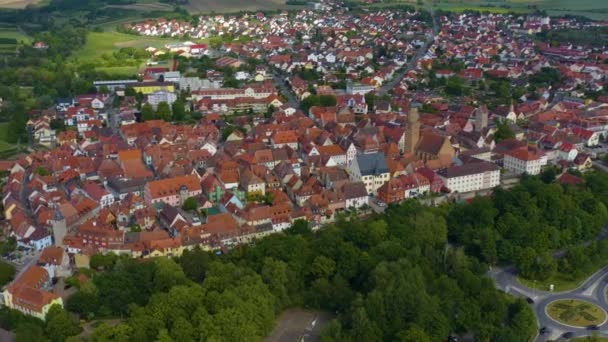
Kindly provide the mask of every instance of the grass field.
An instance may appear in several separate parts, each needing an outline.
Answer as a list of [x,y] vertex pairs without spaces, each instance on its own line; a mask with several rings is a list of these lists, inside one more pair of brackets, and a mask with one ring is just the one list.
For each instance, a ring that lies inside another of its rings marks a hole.
[[87,37],[87,41],[83,48],[73,55],[80,60],[86,60],[95,59],[105,53],[110,53],[117,51],[121,48],[130,47],[145,48],[151,46],[159,48],[168,43],[177,41],[176,39],[160,38],[131,35],[117,32],[90,32]]
[[545,291],[550,291],[550,285],[553,284],[554,286],[554,291],[558,292],[562,291],[566,291],[574,289],[581,285],[582,283],[589,275],[585,275],[579,279],[572,280],[568,278],[562,274],[557,274],[552,277],[546,280],[542,281],[537,281],[529,280],[518,276],[518,281],[522,284],[530,288]]
[[435,0],[433,3],[436,9],[440,9],[458,12],[466,10],[473,10],[495,12],[495,13],[514,12],[522,13],[530,11],[532,6],[542,10],[546,10],[549,15],[562,15],[567,14],[588,16],[588,17],[601,20],[608,19],[608,1],[604,0],[579,0],[575,1],[569,0],[506,0],[499,2],[494,2],[479,0]]
[[178,41],[174,39],[148,37],[131,35],[117,32],[107,31],[105,32],[90,32],[87,37],[87,41],[83,48],[73,54],[72,61],[84,64],[88,63],[100,65],[96,70],[104,71],[111,75],[122,75],[135,74],[142,65],[143,67],[143,61],[138,65],[122,66],[110,67],[103,65],[102,55],[106,54],[110,55],[114,52],[126,47],[145,48],[151,46],[158,48],[163,47],[168,43]]
[[558,321],[569,325],[583,327],[591,325],[602,325],[606,320],[606,312],[598,306],[588,302],[577,300],[558,300],[549,304],[547,308],[547,314],[552,318]]

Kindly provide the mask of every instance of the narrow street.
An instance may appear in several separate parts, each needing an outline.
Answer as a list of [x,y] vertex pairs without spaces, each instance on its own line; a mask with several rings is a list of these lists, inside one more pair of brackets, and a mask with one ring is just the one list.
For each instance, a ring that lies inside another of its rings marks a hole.
[[428,51],[428,50],[433,43],[435,38],[439,31],[439,27],[437,23],[437,19],[434,14],[434,11],[431,4],[427,1],[427,8],[431,14],[432,17],[433,31],[431,35],[427,35],[427,39],[425,44],[421,47],[418,50],[414,57],[408,62],[406,66],[399,71],[391,80],[383,85],[377,92],[377,96],[382,96],[386,94],[402,81],[402,80],[407,73],[415,68],[419,59],[423,57]]
[[298,109],[300,108],[300,104],[295,95],[292,91],[287,85],[285,81],[287,76],[283,75],[276,71],[273,71],[273,81],[276,87],[280,89],[281,94],[285,96],[288,100],[287,104],[292,107]]

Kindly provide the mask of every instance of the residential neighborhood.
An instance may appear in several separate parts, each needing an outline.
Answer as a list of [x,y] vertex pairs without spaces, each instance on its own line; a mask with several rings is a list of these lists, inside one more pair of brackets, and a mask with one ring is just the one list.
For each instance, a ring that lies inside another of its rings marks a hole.
[[92,256],[114,254],[136,259],[180,256],[197,248],[221,254],[303,222],[314,231],[339,220],[373,216],[410,199],[429,204],[466,201],[518,183],[519,179],[553,169],[561,183],[578,184],[593,166],[603,167],[603,156],[608,153],[608,50],[604,47],[544,40],[536,36],[553,29],[607,27],[608,22],[551,17],[539,14],[443,13],[434,16],[423,11],[376,8],[355,13],[336,1],[323,1],[322,5],[295,11],[201,16],[195,21],[157,18],[124,24],[121,30],[135,37],[172,39],[163,47],[145,47],[148,61],[132,79],[98,79],[88,93],[52,99],[53,105],[30,112],[26,125],[31,142],[29,152],[0,161],[3,176],[1,229],[27,257],[19,259],[17,277],[3,289],[3,305],[44,320],[51,306],[64,304],[65,294],[56,290],[56,279],[70,277],[78,269],[89,268]]

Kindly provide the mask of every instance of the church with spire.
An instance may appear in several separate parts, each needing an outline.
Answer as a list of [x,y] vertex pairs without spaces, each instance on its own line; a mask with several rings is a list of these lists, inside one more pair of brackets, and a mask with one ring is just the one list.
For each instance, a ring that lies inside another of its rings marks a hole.
[[415,157],[426,162],[435,160],[439,160],[449,162],[455,156],[455,151],[451,143],[449,136],[444,136],[432,131],[421,131],[420,115],[417,108],[411,108],[408,114],[406,134],[405,153]]

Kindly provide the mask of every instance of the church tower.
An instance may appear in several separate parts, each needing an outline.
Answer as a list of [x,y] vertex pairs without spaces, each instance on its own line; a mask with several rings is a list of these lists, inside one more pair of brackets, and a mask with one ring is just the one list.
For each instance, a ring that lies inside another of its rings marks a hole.
[[476,110],[475,123],[475,130],[476,132],[480,132],[488,126],[488,117],[489,115],[488,110],[486,105],[482,105]]
[[415,149],[420,137],[420,126],[418,110],[417,108],[411,108],[408,114],[408,123],[405,142],[405,152],[408,153],[415,154]]
[[67,227],[66,220],[58,208],[56,208],[55,211],[54,216],[51,222],[52,224],[53,237],[55,246],[63,247],[63,241],[65,236],[67,232]]

